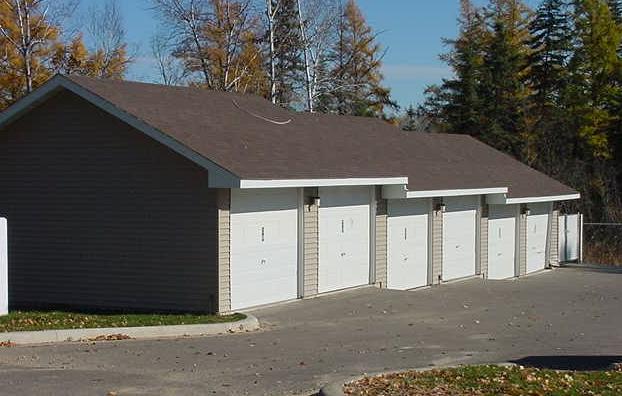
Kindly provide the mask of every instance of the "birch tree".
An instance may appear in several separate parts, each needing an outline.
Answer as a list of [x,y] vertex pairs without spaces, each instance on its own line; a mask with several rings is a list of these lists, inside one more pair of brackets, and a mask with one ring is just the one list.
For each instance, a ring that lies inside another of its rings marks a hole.
[[265,74],[263,70],[263,56],[259,48],[260,22],[252,0],[152,0],[155,9],[159,14],[174,41],[172,54],[183,63],[184,70],[190,83],[210,89],[229,91],[263,93],[265,82]]
[[297,0],[299,17],[299,28],[301,32],[304,68],[306,109],[310,112],[316,111],[321,96],[329,93],[337,85],[327,68],[330,51],[336,41],[339,18],[339,0]]
[[117,0],[108,0],[99,8],[91,8],[90,14],[91,18],[87,30],[94,42],[94,49],[90,61],[92,64],[92,71],[95,77],[120,79],[124,76],[129,66],[133,60],[128,54],[128,46],[126,42],[126,33],[123,24],[123,19]]
[[[66,10],[67,3],[61,7],[58,2],[53,2],[49,0],[3,0],[0,4],[0,34],[1,44],[4,48],[2,62],[6,72],[14,79],[19,88],[13,93],[19,95],[21,91],[29,93],[39,84],[46,80],[49,76],[46,64],[55,52],[55,48],[60,42],[61,28],[55,23],[54,18],[61,16]],[[7,98],[11,101],[16,98]]]
[[270,92],[270,100],[273,104],[277,104],[276,87],[276,71],[275,48],[275,24],[276,12],[278,12],[278,3],[274,6],[273,0],[266,0],[266,13],[268,29],[269,64]]
[[75,8],[75,2],[64,2],[60,0],[0,0],[0,7],[0,75],[0,107],[8,106],[46,81],[55,72],[51,62],[61,48],[65,48],[62,41],[63,31],[62,27]]
[[212,0],[212,17],[207,23],[205,30],[208,46],[207,55],[211,66],[215,89],[226,91],[247,92],[251,86],[255,93],[262,94],[263,81],[256,84],[255,79],[264,80],[262,64],[263,56],[257,43],[260,21],[253,13],[251,1]]
[[172,39],[169,35],[164,32],[160,31],[153,36],[150,41],[151,53],[156,62],[159,76],[159,82],[165,85],[182,85],[184,81],[184,73],[183,66],[179,60],[172,55],[173,50]]
[[158,12],[166,28],[170,31],[171,37],[175,37],[177,41],[175,44],[175,56],[183,60],[185,69],[193,74],[200,75],[200,79],[202,84],[208,87],[213,87],[213,80],[210,71],[205,38],[203,33],[203,29],[208,16],[208,2],[205,0],[152,0],[154,9]]

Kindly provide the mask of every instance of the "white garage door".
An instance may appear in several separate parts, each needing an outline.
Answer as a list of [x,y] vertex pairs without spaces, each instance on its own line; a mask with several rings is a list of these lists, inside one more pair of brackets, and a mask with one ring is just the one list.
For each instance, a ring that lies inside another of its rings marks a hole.
[[326,292],[369,284],[370,266],[369,260],[370,250],[370,213],[371,187],[328,187],[319,189],[320,200],[319,217],[319,292]]
[[297,298],[297,275],[298,191],[294,189],[276,189],[246,190],[232,189],[231,200],[231,303],[233,310]]
[[490,205],[489,209],[488,236],[488,279],[506,279],[516,276],[515,254],[516,250],[516,227],[519,208],[517,205]]
[[387,280],[387,287],[392,289],[405,290],[428,285],[428,218],[431,207],[430,199],[405,199],[403,200],[388,200],[388,208],[387,253],[388,257]]
[[476,271],[476,248],[477,212],[480,202],[480,196],[468,196],[466,197],[448,197],[444,199],[446,210],[443,219],[443,262],[442,264],[443,280],[452,280],[475,275]]
[[546,265],[546,251],[550,205],[548,203],[529,204],[530,215],[527,218],[527,273],[533,272],[544,269]]

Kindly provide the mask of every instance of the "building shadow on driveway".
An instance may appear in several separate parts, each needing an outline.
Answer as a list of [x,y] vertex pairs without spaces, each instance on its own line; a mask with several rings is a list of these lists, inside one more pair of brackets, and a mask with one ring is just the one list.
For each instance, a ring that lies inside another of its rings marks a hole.
[[612,368],[616,364],[622,364],[622,356],[593,356],[570,355],[566,356],[529,356],[510,362],[526,367],[530,367],[543,369],[564,370],[589,371],[607,370]]

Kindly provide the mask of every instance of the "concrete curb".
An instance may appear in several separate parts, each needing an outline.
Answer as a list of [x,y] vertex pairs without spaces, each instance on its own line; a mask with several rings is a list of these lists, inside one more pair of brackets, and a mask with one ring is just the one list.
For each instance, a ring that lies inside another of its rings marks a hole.
[[[357,381],[366,377],[373,377],[388,374],[396,374],[415,371],[418,372],[422,372],[463,367],[464,365],[451,365],[447,366],[438,366],[394,371],[390,371],[372,374],[363,375],[346,379],[346,380],[329,383],[320,389],[318,396],[347,396],[343,390],[345,384]],[[480,365],[493,365],[503,367],[513,367],[518,366],[517,364],[504,362],[505,363],[477,364]]]
[[41,344],[49,343],[92,340],[101,337],[122,335],[134,339],[153,339],[175,337],[196,336],[213,335],[254,331],[260,329],[260,323],[256,317],[246,314],[247,318],[234,322],[207,324],[185,325],[157,326],[133,327],[103,328],[75,329],[32,331],[0,333],[0,343],[8,343],[18,345]]

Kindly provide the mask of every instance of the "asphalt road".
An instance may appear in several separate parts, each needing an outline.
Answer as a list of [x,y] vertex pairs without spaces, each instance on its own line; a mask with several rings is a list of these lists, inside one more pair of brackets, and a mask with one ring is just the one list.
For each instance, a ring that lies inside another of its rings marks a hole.
[[252,312],[264,323],[264,330],[254,333],[176,340],[70,343],[48,346],[0,348],[0,394],[21,395],[207,395],[273,395],[310,394],[327,382],[358,374],[436,365],[496,362],[518,360],[525,363],[562,368],[620,360],[622,353],[622,272],[563,268],[512,281],[494,281],[472,280],[424,290],[401,292],[369,288],[297,302]]

